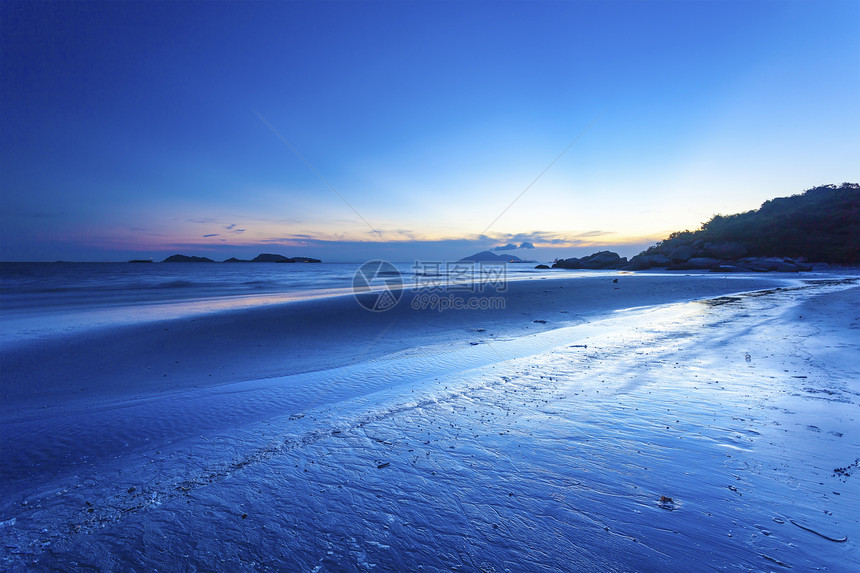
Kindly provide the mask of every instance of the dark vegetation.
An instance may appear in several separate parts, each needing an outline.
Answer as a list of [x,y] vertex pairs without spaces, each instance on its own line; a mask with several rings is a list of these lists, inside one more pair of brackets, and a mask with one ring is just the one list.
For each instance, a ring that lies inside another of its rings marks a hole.
[[641,255],[668,255],[679,247],[730,243],[742,245],[749,257],[788,257],[810,261],[843,264],[860,264],[860,184],[844,182],[841,186],[827,185],[812,188],[799,195],[766,201],[759,209],[732,215],[716,215],[698,230],[672,233],[669,237],[646,250]]

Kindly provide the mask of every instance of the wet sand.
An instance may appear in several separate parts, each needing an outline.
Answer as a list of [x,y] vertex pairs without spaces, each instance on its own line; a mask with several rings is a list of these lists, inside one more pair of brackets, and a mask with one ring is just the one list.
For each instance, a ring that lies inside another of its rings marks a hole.
[[[351,313],[345,305],[303,309],[289,308],[296,322],[287,327],[280,308],[141,327],[137,332],[91,332],[87,341],[50,341],[36,349],[6,348],[2,358],[21,357],[17,372],[58,368],[51,344],[75,346],[95,360],[106,351],[146,342],[149,349],[202,335],[205,341],[164,357],[192,360],[185,377],[149,386],[132,362],[105,365],[93,378],[96,397],[69,398],[68,383],[58,379],[50,392],[22,391],[4,402],[3,435],[4,492],[0,516],[4,566],[16,570],[122,569],[363,571],[368,570],[600,571],[720,569],[849,571],[858,560],[860,491],[857,354],[860,349],[860,289],[850,284],[814,283],[748,279],[622,276],[618,282],[542,281],[511,293],[507,310],[493,313]],[[290,342],[295,359],[274,367],[263,359],[277,354],[277,348],[252,349],[270,339]],[[236,344],[252,356],[246,361],[221,355]],[[226,374],[203,384],[204,365]],[[244,336],[219,345],[231,328]],[[126,377],[133,381],[122,391],[114,386]],[[324,340],[333,357],[318,350]]]
[[586,321],[619,309],[690,300],[787,284],[773,276],[729,277],[630,274],[610,276],[528,280],[508,283],[505,292],[451,291],[451,295],[468,299],[502,296],[505,308],[483,310],[414,308],[425,291],[405,291],[397,306],[385,312],[370,312],[355,302],[353,295],[222,311],[171,320],[161,320],[30,339],[25,336],[0,348],[0,360],[5,374],[0,382],[1,411],[4,417],[24,410],[67,405],[71,402],[123,398],[269,378],[345,366],[406,349],[448,342],[457,344],[495,336],[518,336]]

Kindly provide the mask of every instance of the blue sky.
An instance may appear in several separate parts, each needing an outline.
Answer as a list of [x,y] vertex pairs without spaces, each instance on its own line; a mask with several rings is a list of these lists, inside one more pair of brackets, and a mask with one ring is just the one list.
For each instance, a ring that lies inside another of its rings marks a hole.
[[341,261],[457,258],[501,244],[531,242],[536,248],[509,252],[541,260],[582,255],[609,248],[629,257],[672,231],[695,228],[715,214],[752,210],[769,198],[794,194],[819,184],[860,180],[860,2],[249,2],[65,3],[2,2],[2,105],[0,109],[0,260],[120,260],[166,256],[178,252],[222,258],[272,252]]

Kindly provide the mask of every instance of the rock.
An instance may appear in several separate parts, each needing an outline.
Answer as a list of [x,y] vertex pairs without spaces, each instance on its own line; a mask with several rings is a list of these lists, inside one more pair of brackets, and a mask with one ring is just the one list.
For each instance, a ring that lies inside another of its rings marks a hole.
[[658,507],[666,510],[673,511],[677,508],[675,500],[672,498],[664,495],[660,497],[657,503]]
[[624,264],[627,262],[626,258],[623,259],[616,253],[608,251],[600,251],[580,260],[580,264],[581,268],[590,269],[598,269],[615,268]]
[[167,258],[162,262],[216,262],[206,257],[188,256],[177,254]]
[[633,257],[626,266],[622,267],[626,270],[645,270],[650,268],[653,266],[652,262],[653,256],[645,255],[640,254]]
[[[767,272],[776,268],[777,262],[764,258],[748,257],[735,260],[733,264],[748,271],[763,272]],[[780,264],[782,259],[776,259]]]
[[534,267],[536,269],[549,269],[551,268],[547,265],[543,264],[540,264]]
[[731,260],[743,257],[747,254],[747,250],[745,246],[736,242],[725,242],[717,244],[710,244],[706,245],[705,250],[711,257],[724,260]]
[[669,270],[704,270],[713,268],[720,265],[720,261],[714,258],[700,257],[695,257],[683,262],[669,267]]
[[777,266],[774,270],[778,272],[797,272],[801,269],[796,265],[789,263],[783,263]]
[[307,257],[292,257],[285,261],[275,261],[278,262],[305,263],[321,263],[321,260],[313,258]]
[[575,258],[564,259],[560,259],[555,262],[552,266],[552,268],[573,269],[578,269],[582,268],[580,264],[580,259],[573,257]]
[[812,270],[813,266],[790,258],[768,257],[745,257],[732,262],[730,265],[720,265],[714,268],[720,272],[736,272],[740,271],[767,272],[795,272]]
[[801,270],[801,266],[805,270],[812,268],[808,265],[804,265],[795,262],[791,259],[782,259],[778,257],[757,257],[755,258],[747,258],[741,259],[736,262],[738,266],[744,267],[754,271],[762,272],[773,271],[784,273],[793,273]]
[[805,259],[791,259],[785,258],[783,262],[789,262],[797,267],[798,271],[802,271],[807,272],[812,270],[813,265],[806,262]]
[[577,269],[610,269],[619,268],[628,262],[626,257],[621,257],[616,253],[608,251],[601,251],[580,259],[579,258],[559,259],[553,264],[552,268]]
[[238,259],[234,257],[232,257],[224,261],[226,263],[235,263],[239,262],[243,263],[245,262],[249,262],[251,261]]
[[665,267],[669,266],[672,262],[670,258],[662,254],[658,254],[650,256],[651,267]]
[[680,263],[685,262],[691,258],[695,256],[695,249],[691,246],[683,245],[676,248],[669,254],[668,258],[674,263]]

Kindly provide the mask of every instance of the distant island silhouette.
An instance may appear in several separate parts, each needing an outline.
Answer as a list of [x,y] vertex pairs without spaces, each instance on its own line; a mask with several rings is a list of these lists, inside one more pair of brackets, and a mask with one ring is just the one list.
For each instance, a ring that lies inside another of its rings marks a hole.
[[456,262],[487,262],[510,263],[532,263],[537,262],[532,260],[525,260],[513,255],[499,255],[489,251],[484,251],[468,256]]
[[[243,260],[232,257],[224,261],[230,263],[272,262],[275,263],[320,263],[322,260],[308,257],[288,257],[277,254],[260,254],[252,260]],[[163,262],[191,262],[196,263],[200,262],[207,263],[214,263],[215,261],[207,257],[190,256],[180,254],[176,254],[166,258]]]
[[208,263],[214,263],[215,261],[206,257],[188,256],[186,255],[176,254],[166,258],[163,262],[167,262],[171,263],[176,262],[180,262],[184,263],[189,262],[193,262],[197,263],[201,262]]

